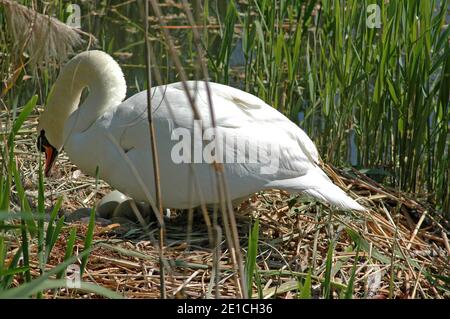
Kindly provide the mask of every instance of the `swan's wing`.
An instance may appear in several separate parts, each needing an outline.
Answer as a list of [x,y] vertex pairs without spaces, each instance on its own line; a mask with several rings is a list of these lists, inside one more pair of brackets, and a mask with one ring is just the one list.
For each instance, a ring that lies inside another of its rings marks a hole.
[[[257,97],[244,91],[228,86],[212,82],[208,83],[214,108],[217,126],[228,127],[241,127],[250,123],[255,123],[259,125],[265,125],[276,126],[285,131],[293,140],[297,140],[304,152],[316,162],[318,161],[318,153],[315,145],[302,129],[292,122],[281,113]],[[198,102],[198,106],[201,110],[200,112],[205,116],[205,120],[210,121],[209,113],[208,92],[205,82],[199,81],[186,81],[189,92]],[[182,90],[184,93],[184,86],[180,81],[166,86],[172,89]]]
[[[278,111],[259,98],[253,95],[238,89],[224,85],[210,82],[210,91],[213,92],[212,102],[219,105],[215,105],[217,124],[218,126],[227,127],[232,127],[238,124],[242,127],[253,124],[257,126],[264,127],[272,129],[277,128],[277,134],[283,133],[280,137],[284,137],[284,141],[296,141],[307,158],[314,162],[318,162],[318,152],[315,145],[303,130]],[[188,86],[192,92],[199,92],[196,94],[204,103],[202,104],[208,106],[207,102],[207,92],[205,83],[203,82],[195,88],[196,82],[188,82]],[[182,83],[177,83],[174,85],[179,85]],[[236,124],[236,119],[240,120]]]
[[[303,175],[306,170],[318,162],[318,153],[314,144],[308,136],[296,125],[279,112],[260,99],[244,91],[220,84],[208,82],[216,121],[217,133],[238,140],[245,138],[257,145],[267,145],[261,150],[269,156],[275,145],[279,154],[279,161],[280,169],[286,171],[283,177],[291,177]],[[113,110],[111,128],[125,149],[144,146],[148,147],[149,143],[146,135],[148,131],[147,112],[147,101],[146,92],[141,92],[127,100]],[[183,128],[193,130],[194,116],[182,83],[181,82],[152,88],[152,107],[154,119],[157,126]],[[211,127],[211,118],[208,94],[205,82],[197,81],[188,81],[187,85],[189,93],[194,99],[202,119],[202,126],[206,128]],[[233,145],[225,144],[225,152],[239,156],[239,150]],[[263,160],[269,161],[270,159],[262,155]]]

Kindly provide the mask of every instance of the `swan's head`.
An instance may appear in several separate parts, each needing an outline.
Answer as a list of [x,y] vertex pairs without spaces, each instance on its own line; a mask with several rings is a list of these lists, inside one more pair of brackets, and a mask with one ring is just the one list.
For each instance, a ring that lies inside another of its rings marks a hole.
[[58,121],[58,117],[61,117],[59,110],[63,109],[65,105],[63,104],[59,107],[57,106],[58,102],[53,97],[56,84],[54,85],[47,99],[47,104],[44,109],[44,112],[39,116],[37,131],[38,135],[37,140],[37,147],[39,151],[45,153],[45,166],[44,170],[45,176],[48,176],[57,157],[63,146],[63,136],[61,132],[63,128]]
[[[112,57],[101,51],[94,50],[80,53],[70,60],[62,69],[49,95],[43,112],[40,116],[37,130],[38,136],[37,145],[39,150],[45,153],[45,175],[48,176],[58,154],[62,150],[64,143],[67,139],[65,127],[69,116],[79,109],[83,111],[78,113],[76,125],[70,129],[70,133],[75,133],[83,131],[93,123],[107,108],[119,104],[126,96],[126,83],[120,67]],[[85,88],[89,88],[89,94],[84,103],[79,107],[81,94]]]

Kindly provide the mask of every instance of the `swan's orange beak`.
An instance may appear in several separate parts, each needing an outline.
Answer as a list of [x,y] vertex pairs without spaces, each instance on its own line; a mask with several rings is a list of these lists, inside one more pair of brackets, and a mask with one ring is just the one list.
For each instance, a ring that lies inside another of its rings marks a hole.
[[51,169],[53,165],[58,154],[58,152],[53,146],[49,145],[43,145],[45,154],[45,167],[44,172],[46,177],[48,177],[50,174]]

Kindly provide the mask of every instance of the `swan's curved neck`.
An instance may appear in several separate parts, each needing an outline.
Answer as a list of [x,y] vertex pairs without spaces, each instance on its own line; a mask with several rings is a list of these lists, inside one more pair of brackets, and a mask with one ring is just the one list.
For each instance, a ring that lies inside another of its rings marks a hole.
[[[50,144],[56,148],[61,150],[65,138],[64,133],[69,134],[86,131],[104,112],[107,108],[117,105],[125,98],[126,90],[126,84],[121,70],[119,66],[110,56],[103,52],[99,51],[88,51],[80,54],[73,58],[62,70],[53,88],[49,98],[44,112],[41,116],[39,126],[45,130],[45,134]],[[80,107],[79,104],[81,95],[85,87],[90,91],[84,103]]]

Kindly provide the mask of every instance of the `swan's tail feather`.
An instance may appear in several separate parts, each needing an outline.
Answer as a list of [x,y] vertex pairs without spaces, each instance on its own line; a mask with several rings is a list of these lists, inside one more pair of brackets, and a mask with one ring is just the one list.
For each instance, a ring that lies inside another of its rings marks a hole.
[[334,184],[331,181],[325,174],[324,172],[319,169],[314,169],[303,176],[295,178],[270,182],[267,186],[267,188],[275,188],[285,190],[291,192],[297,192],[304,193],[324,202],[329,203],[343,209],[350,209],[358,211],[364,211],[368,210],[348,196],[344,191]]
[[328,186],[316,189],[310,189],[303,191],[305,193],[313,197],[322,201],[327,202],[338,207],[342,209],[350,209],[358,211],[364,211],[368,210],[348,196],[345,192],[338,187],[334,185],[326,185]]

